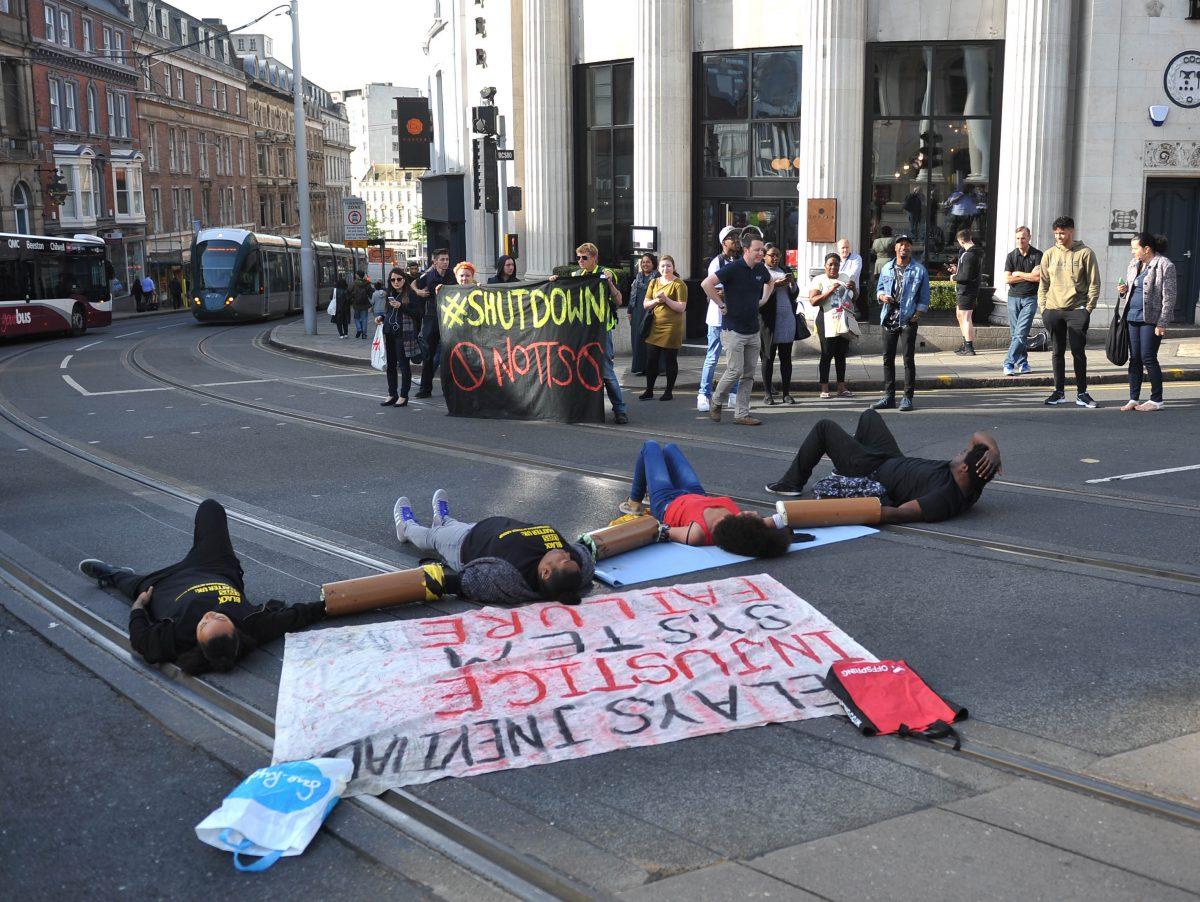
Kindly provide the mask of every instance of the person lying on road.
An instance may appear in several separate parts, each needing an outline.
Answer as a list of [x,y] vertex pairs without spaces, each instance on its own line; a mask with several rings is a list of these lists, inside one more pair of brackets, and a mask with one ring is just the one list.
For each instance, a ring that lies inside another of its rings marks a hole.
[[791,531],[783,528],[782,518],[777,515],[764,516],[744,511],[728,497],[711,495],[704,490],[694,470],[680,449],[674,443],[663,446],[651,440],[644,443],[635,465],[629,499],[619,506],[623,513],[638,514],[646,511],[643,501],[649,491],[649,511],[667,530],[670,540],[687,545],[715,545],[733,554],[757,557],[776,557],[785,553],[792,541]]
[[225,508],[210,498],[199,505],[195,517],[193,546],[181,561],[146,575],[92,558],[81,561],[78,569],[86,576],[96,580],[101,587],[112,586],[134,602],[130,613],[129,634],[131,647],[149,664],[176,662],[188,674],[230,670],[241,656],[288,632],[300,630],[324,618],[324,605],[318,602],[288,606],[276,599],[255,607],[245,597],[242,566],[232,547]]
[[397,539],[411,544],[419,550],[438,554],[448,566],[444,586],[445,592],[485,603],[518,603],[553,600],[566,604],[578,604],[583,593],[592,583],[595,563],[592,554],[585,546],[567,541],[558,531],[545,524],[531,524],[500,516],[486,518],[476,523],[463,523],[451,518],[447,493],[439,488],[433,495],[433,516],[429,527],[422,526],[415,517],[408,497],[402,495],[394,504],[393,517]]
[[767,491],[786,496],[799,496],[822,456],[827,454],[838,474],[849,477],[869,477],[883,485],[887,492],[882,509],[882,523],[933,522],[948,519],[966,511],[978,500],[985,485],[1001,471],[1001,459],[997,443],[990,433],[981,430],[971,435],[966,449],[947,462],[905,456],[878,411],[868,409],[860,416],[854,437],[830,419],[819,420],[802,444],[783,479],[765,486]]

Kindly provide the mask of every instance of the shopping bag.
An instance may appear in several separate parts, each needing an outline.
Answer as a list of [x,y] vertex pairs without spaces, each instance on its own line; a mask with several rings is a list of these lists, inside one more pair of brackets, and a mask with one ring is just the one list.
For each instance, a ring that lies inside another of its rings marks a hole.
[[377,370],[384,371],[386,364],[386,355],[384,347],[384,328],[382,324],[377,326],[371,346],[371,366]]
[[328,305],[326,312],[331,318],[336,316],[337,306],[336,290],[335,293]]
[[[848,320],[854,319],[849,314],[840,309],[834,309],[827,312],[826,319],[826,337],[835,337],[851,334]],[[854,327],[857,328],[857,322]]]
[[949,724],[968,718],[967,709],[943,699],[904,661],[843,661],[833,664],[824,680],[825,685],[842,706],[850,720],[865,736],[895,734],[928,739],[953,737],[956,750],[960,744],[957,733]]
[[[256,872],[270,868],[280,857],[298,855],[303,852],[343,793],[353,773],[353,763],[347,759],[318,758],[307,761],[287,762],[259,769],[250,775],[227,796],[220,807],[194,828],[200,841],[232,853],[236,870]],[[256,862],[242,863],[242,855],[260,857]]]

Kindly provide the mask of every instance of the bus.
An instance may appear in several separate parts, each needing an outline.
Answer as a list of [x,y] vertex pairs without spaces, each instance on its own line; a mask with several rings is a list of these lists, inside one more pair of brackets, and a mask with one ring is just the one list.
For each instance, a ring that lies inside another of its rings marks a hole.
[[[189,306],[198,321],[233,321],[285,316],[303,310],[299,240],[229,228],[213,228],[199,231],[192,249],[192,274]],[[365,251],[323,242],[314,242],[317,282],[317,311],[323,311],[331,299],[337,280],[342,277],[349,285],[355,272],[365,269]]]
[[66,333],[77,336],[92,328],[108,326],[112,320],[112,304],[110,288],[111,267],[107,260],[104,240],[97,236],[83,235],[68,237],[0,233],[0,339],[48,333]]

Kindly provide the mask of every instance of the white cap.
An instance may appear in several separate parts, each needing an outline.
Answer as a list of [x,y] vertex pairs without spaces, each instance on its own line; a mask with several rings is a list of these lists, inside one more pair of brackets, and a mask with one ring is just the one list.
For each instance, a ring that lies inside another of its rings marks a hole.
[[722,229],[719,236],[719,240],[722,245],[731,234],[740,233],[741,229],[737,226],[729,225]]

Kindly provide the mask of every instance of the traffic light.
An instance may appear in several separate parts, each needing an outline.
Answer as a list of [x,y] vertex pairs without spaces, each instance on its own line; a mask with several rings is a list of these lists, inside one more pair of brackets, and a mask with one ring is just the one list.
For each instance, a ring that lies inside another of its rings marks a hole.
[[495,105],[473,106],[471,119],[474,133],[494,137],[497,133],[497,121],[498,109]]
[[916,169],[939,169],[943,164],[942,150],[939,146],[942,140],[941,135],[930,131],[925,131],[919,134],[921,143],[916,160]]
[[499,212],[499,184],[495,140],[490,137],[478,137],[473,140],[474,187],[474,208],[490,213]]

